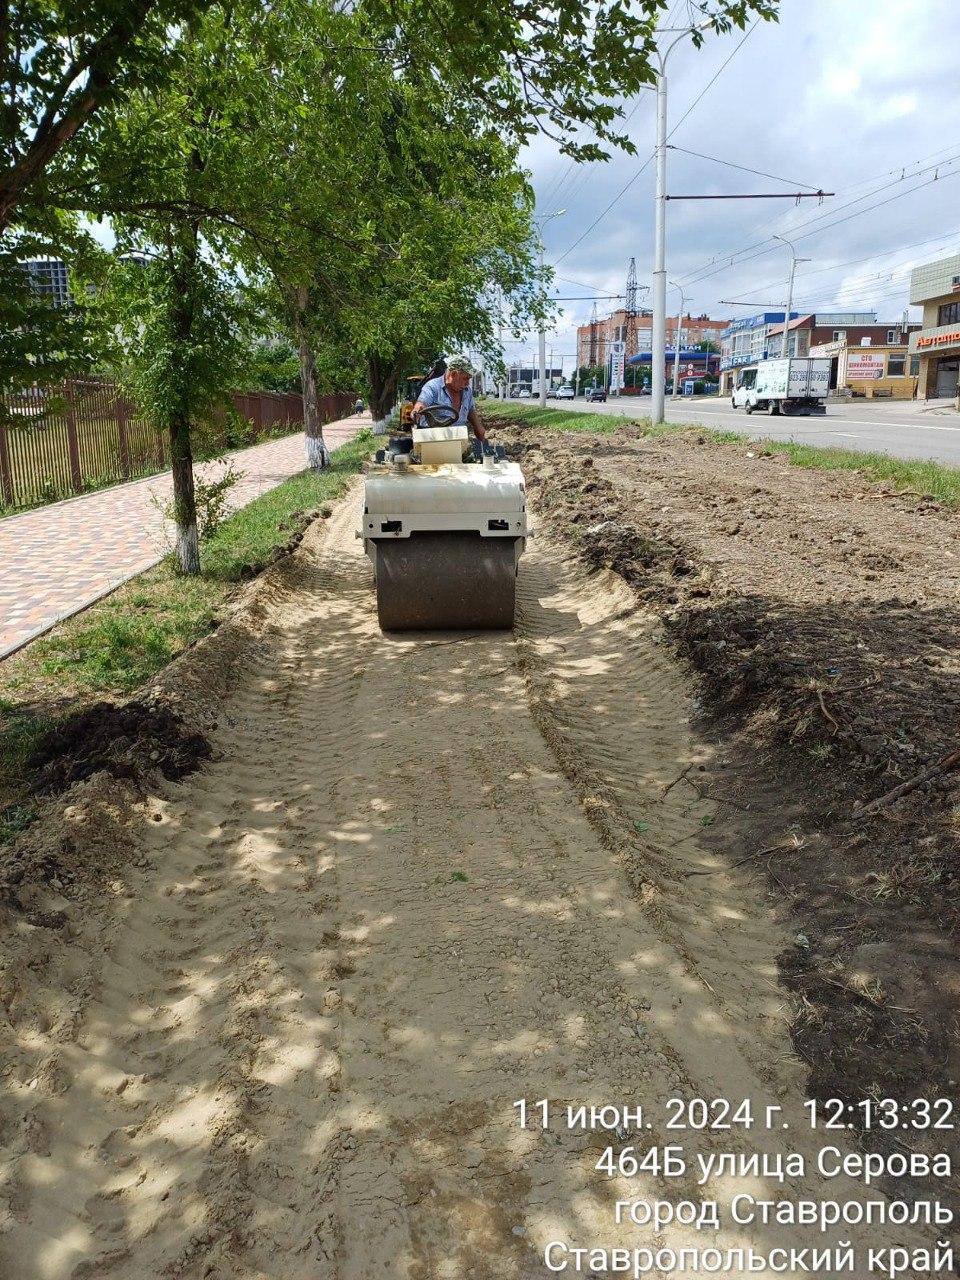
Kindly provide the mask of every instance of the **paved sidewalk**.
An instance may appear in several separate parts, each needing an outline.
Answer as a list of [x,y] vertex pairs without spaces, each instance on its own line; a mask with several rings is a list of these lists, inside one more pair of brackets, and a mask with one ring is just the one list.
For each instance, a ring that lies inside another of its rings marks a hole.
[[[159,562],[170,545],[159,508],[170,502],[170,477],[168,472],[0,519],[0,660],[59,621],[84,608],[121,583]],[[241,507],[305,467],[305,447],[302,433],[236,452],[230,456],[242,478],[231,492],[230,509]],[[329,448],[334,449],[352,439],[361,428],[371,426],[368,412],[329,424],[323,431]],[[198,467],[198,473],[220,474],[211,463]]]

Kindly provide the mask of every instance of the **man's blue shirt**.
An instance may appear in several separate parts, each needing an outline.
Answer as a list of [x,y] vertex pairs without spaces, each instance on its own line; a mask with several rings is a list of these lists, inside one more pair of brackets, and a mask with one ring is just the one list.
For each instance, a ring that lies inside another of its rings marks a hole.
[[[425,407],[440,405],[453,409],[453,405],[442,375],[424,383],[417,398],[420,403]],[[465,425],[468,421],[468,416],[474,405],[474,396],[472,387],[468,384],[462,393],[459,414],[455,421],[452,425]]]

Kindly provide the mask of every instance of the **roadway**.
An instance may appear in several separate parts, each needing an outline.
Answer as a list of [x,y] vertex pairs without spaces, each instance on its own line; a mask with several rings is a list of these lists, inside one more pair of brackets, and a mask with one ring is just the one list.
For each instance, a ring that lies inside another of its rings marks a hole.
[[[667,403],[667,421],[689,423],[719,430],[735,430],[747,436],[881,453],[908,460],[930,460],[960,468],[960,417],[952,400],[932,402],[899,401],[830,401],[825,416],[770,416],[732,408],[729,400],[698,398]],[[550,402],[554,407],[619,415],[625,414],[649,415],[650,396],[609,400],[605,403],[587,404],[581,397],[574,401]]]

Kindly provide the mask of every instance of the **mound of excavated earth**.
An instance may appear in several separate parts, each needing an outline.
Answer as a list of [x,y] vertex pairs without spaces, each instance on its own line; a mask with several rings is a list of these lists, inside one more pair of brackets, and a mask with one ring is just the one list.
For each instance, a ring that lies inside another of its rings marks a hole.
[[792,1032],[820,1096],[917,1098],[954,1095],[960,1074],[960,959],[956,949],[960,899],[960,516],[925,495],[896,492],[854,473],[802,469],[755,444],[719,445],[693,431],[656,440],[521,432],[513,440],[541,513],[576,546],[583,564],[616,572],[661,619],[667,639],[697,677],[704,732],[728,746],[720,809],[729,824],[738,817],[757,851],[750,865],[780,899],[781,916],[799,941],[780,956],[780,975],[800,997]]

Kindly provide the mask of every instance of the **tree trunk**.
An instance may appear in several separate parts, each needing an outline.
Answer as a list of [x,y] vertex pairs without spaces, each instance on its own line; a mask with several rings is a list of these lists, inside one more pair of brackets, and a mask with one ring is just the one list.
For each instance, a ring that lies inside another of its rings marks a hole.
[[[192,451],[189,387],[178,387],[179,404],[170,413],[168,422],[172,473],[174,518],[176,526],[176,549],[180,572],[187,575],[200,574],[200,562]],[[173,271],[176,298],[172,328],[176,345],[184,347],[193,342],[195,272],[198,252],[198,231],[193,228],[185,246],[174,256]]]
[[197,575],[200,571],[199,544],[189,418],[185,415],[177,415],[170,425],[170,439],[174,501],[174,515],[176,526],[176,551],[180,572],[189,575]]
[[306,455],[309,466],[315,470],[325,469],[330,463],[330,455],[325,442],[319,413],[315,374],[315,360],[306,325],[306,316],[308,297],[307,288],[300,288],[297,293],[295,305],[295,327],[298,338]]
[[368,359],[368,371],[371,395],[370,403],[374,434],[385,434],[387,430],[387,421],[396,404],[397,390],[401,374],[400,369],[388,361],[372,354]]

